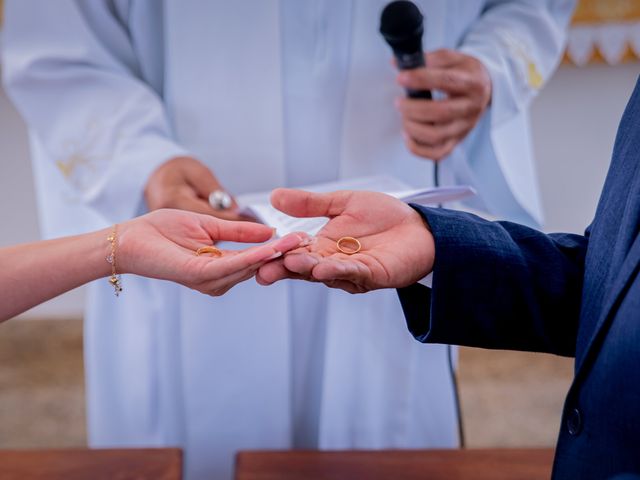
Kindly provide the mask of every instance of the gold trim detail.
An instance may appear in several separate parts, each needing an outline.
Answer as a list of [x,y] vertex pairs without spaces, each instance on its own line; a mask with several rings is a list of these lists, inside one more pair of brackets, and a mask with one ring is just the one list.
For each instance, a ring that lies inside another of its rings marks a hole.
[[612,22],[617,22],[640,21],[640,3],[636,0],[580,0],[573,15],[572,25],[588,24]]

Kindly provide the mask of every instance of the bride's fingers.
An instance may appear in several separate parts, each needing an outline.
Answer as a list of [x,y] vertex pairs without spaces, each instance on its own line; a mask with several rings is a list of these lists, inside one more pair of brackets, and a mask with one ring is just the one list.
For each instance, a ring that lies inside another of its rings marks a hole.
[[[255,276],[261,268],[266,268],[276,258],[281,257],[283,253],[308,242],[308,237],[304,234],[291,234],[269,244],[253,248],[221,260],[228,260],[227,270],[229,273],[220,276],[221,268],[217,270],[219,276],[211,279],[212,280],[205,288],[210,295],[218,296],[224,294],[236,284],[249,279]],[[230,269],[229,264],[233,267],[238,267],[235,271]],[[238,258],[243,256],[248,258]],[[274,279],[271,283],[278,279]]]
[[293,233],[264,245],[248,248],[248,249],[216,258],[211,258],[208,265],[203,270],[204,280],[209,279],[214,280],[223,278],[253,266],[258,266],[268,261],[281,257],[284,253],[296,248],[307,241],[307,237],[302,234]]
[[238,284],[255,276],[258,269],[260,267],[255,265],[234,273],[223,278],[218,279],[205,284],[198,288],[198,290],[212,296],[218,296],[222,295]]
[[309,243],[309,237],[304,233],[291,233],[279,239],[274,240],[264,245],[251,248],[239,253],[238,256],[245,255],[246,253],[246,262],[253,264],[259,263],[277,258],[283,254]]
[[247,250],[239,253],[231,252],[225,252],[224,257],[213,257],[208,259],[208,264],[201,270],[199,281],[203,284],[207,284],[217,282],[231,277],[252,267],[256,268],[270,258],[276,258],[283,255],[281,252],[264,251],[258,252],[251,252]]

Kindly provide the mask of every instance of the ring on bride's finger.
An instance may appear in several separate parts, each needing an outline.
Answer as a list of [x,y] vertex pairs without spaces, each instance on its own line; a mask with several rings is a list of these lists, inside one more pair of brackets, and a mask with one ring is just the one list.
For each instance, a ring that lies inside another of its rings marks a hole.
[[226,191],[218,189],[210,193],[208,200],[210,204],[214,209],[219,210],[225,210],[231,207],[233,202],[231,197]]
[[200,248],[196,251],[196,256],[199,256],[205,254],[210,254],[215,257],[221,257],[223,252],[219,249],[213,246],[205,246]]
[[359,240],[353,237],[346,236],[339,239],[336,243],[337,249],[341,252],[345,254],[350,255],[357,253],[361,250],[362,246]]

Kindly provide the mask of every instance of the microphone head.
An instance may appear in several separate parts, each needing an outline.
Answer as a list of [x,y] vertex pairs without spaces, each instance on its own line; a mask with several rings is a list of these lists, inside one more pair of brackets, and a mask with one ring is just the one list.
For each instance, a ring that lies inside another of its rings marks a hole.
[[390,3],[382,10],[380,25],[380,32],[391,47],[396,53],[403,54],[412,54],[422,51],[422,37],[424,30],[424,18],[418,7],[413,2],[406,0],[398,0]]

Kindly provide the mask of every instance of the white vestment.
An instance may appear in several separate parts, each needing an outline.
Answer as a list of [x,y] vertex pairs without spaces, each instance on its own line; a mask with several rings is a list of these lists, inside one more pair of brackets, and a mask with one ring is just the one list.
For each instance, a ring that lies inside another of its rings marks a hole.
[[[390,174],[419,188],[432,183],[432,163],[409,154],[402,142],[400,119],[392,100],[404,92],[396,85],[390,50],[377,31],[383,0],[274,1],[120,0],[105,2],[15,0],[7,2],[4,38],[4,75],[7,88],[29,125],[42,224],[48,236],[100,228],[144,212],[143,188],[151,172],[170,157],[189,154],[206,163],[230,192],[235,194],[382,173]],[[229,478],[235,450],[264,448],[399,448],[454,447],[459,442],[446,346],[420,344],[410,338],[395,291],[379,291],[355,297],[314,284],[281,283],[264,289],[250,280],[215,300],[170,283],[127,276],[118,300],[105,282],[92,285],[88,297],[85,333],[89,436],[91,446],[177,445],[186,448],[187,479]],[[418,2],[426,16],[425,49],[457,48],[482,60],[493,81],[492,105],[475,129],[442,165],[443,184],[471,183],[480,195],[471,205],[505,218],[531,223],[541,219],[527,120],[527,107],[540,81],[550,75],[559,60],[573,1],[426,0]]]

